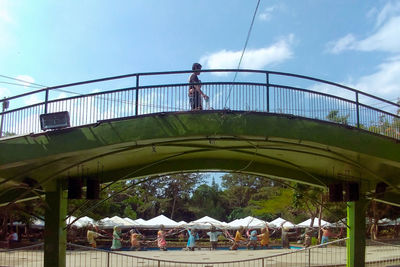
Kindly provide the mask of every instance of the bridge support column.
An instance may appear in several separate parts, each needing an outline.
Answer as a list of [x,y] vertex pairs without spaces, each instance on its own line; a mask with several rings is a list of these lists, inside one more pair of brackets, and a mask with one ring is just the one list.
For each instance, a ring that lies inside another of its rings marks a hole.
[[44,249],[44,267],[66,267],[66,239],[65,220],[67,212],[67,192],[64,183],[57,181],[52,185],[50,189],[46,190],[46,203],[47,205],[45,213]]
[[367,204],[366,200],[360,197],[360,201],[351,202],[347,202],[347,222],[349,226],[347,230],[347,237],[349,238],[346,245],[347,249],[347,267],[365,267],[365,253],[366,237],[365,239],[366,231],[366,225],[365,218],[366,204]]

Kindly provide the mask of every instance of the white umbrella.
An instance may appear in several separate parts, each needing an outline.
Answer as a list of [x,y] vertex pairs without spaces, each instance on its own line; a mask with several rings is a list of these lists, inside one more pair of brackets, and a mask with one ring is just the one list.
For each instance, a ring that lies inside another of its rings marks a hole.
[[208,216],[205,216],[197,220],[191,222],[186,225],[188,227],[192,227],[198,229],[210,229],[212,225],[213,225],[218,228],[224,228],[228,226],[227,224]]
[[32,223],[31,227],[34,228],[44,228],[45,222],[43,220],[36,218]]
[[237,228],[241,227],[252,228],[264,228],[264,227],[269,224],[267,222],[251,216],[248,216],[248,217],[240,219],[237,219],[227,224],[232,228]]
[[173,228],[179,225],[178,224],[178,223],[173,220],[170,219],[163,215],[159,215],[159,216],[153,218],[145,222],[141,225],[153,228],[157,228],[161,226],[162,225],[167,228]]
[[139,224],[145,224],[146,222],[147,221],[141,218],[135,220],[133,221]]
[[[281,227],[281,224],[282,226],[282,227],[294,228],[296,226],[291,222],[279,217],[279,218],[276,219],[270,222],[269,224],[274,226],[277,227]],[[282,225],[282,222],[284,224]]]
[[[319,227],[319,219],[317,218],[314,219],[313,224],[314,225],[310,225],[311,223],[311,218],[304,221],[301,223],[297,224],[298,227],[303,227],[301,228],[310,227],[315,227],[313,228]],[[332,226],[332,224],[328,222],[321,219],[321,226]]]

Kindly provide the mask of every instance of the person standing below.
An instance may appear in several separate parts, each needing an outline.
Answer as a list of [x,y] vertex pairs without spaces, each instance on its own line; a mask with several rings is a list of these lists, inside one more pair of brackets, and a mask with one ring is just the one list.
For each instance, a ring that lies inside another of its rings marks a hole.
[[261,229],[261,234],[257,236],[260,240],[261,249],[264,245],[268,250],[269,243],[269,240],[270,234],[268,226],[265,226],[267,227]]
[[124,240],[119,236],[121,235],[121,231],[119,227],[118,226],[114,226],[113,237],[112,243],[111,250],[119,250],[122,246],[121,242]]
[[137,234],[134,229],[132,229],[129,231],[130,235],[131,250],[141,250],[142,245],[140,240],[141,236],[138,232]]
[[165,251],[167,250],[166,233],[164,230],[164,225],[160,225],[160,228],[158,232],[157,233],[157,244],[160,250]]
[[188,230],[189,239],[188,237],[187,247],[190,251],[194,251],[195,246],[196,244],[196,240],[200,239],[199,238],[198,234],[197,234],[195,229],[188,229],[187,232]]
[[103,235],[101,235],[99,234],[93,226],[94,225],[90,225],[88,226],[87,235],[87,239],[89,243],[92,247],[92,248],[96,248],[97,247],[96,238]]
[[200,76],[200,71],[202,67],[200,63],[194,63],[192,66],[193,73],[191,75],[189,79],[189,91],[188,96],[189,94],[189,100],[191,108],[191,110],[202,110],[202,97],[204,97],[204,99],[208,99],[208,96],[202,92],[201,87],[201,82],[198,77],[199,74]]
[[233,241],[233,245],[230,248],[230,250],[237,250],[239,246],[239,242],[242,241],[246,241],[246,239],[242,236],[243,230],[244,232],[244,228],[242,225],[236,232],[235,237]]
[[250,247],[253,247],[253,250],[256,250],[257,248],[257,240],[258,242],[257,230],[254,230],[250,231],[250,229],[247,231],[247,235],[249,239],[249,241],[247,245],[247,249],[250,249]]
[[321,229],[322,231],[322,233],[321,244],[328,243],[329,241],[329,237],[338,237],[332,233],[329,228],[330,227],[325,226]]
[[281,231],[281,236],[282,248],[290,248],[289,237],[289,228],[287,227],[282,227]]
[[8,244],[8,248],[10,248],[14,243],[18,242],[18,235],[11,227],[10,232],[7,238]]
[[218,242],[218,236],[222,234],[222,232],[216,231],[216,230],[215,226],[211,226],[210,232],[207,232],[207,234],[210,238],[211,250],[216,250]]
[[311,246],[312,240],[312,229],[306,228],[304,235],[304,247],[306,248]]

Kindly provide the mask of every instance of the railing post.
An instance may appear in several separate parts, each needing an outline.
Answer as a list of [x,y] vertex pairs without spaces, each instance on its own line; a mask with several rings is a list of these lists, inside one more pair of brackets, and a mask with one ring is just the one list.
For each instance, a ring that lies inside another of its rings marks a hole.
[[360,124],[359,111],[359,95],[357,91],[356,94],[356,105],[357,121],[357,128],[360,128]]
[[49,91],[50,90],[46,89],[45,96],[45,107],[44,114],[47,114],[48,112],[48,101]]
[[266,72],[266,81],[267,97],[267,111],[269,114],[270,110],[270,103],[269,99],[270,95],[269,88],[270,90],[269,81],[269,72]]
[[[9,105],[9,101],[7,100],[3,100],[2,103],[2,113],[3,113],[8,109]],[[0,137],[4,136],[3,135],[3,128],[4,114],[3,114],[2,114],[1,118],[0,129]]]
[[138,114],[138,110],[139,94],[139,76],[140,78],[139,74],[137,75],[136,76],[136,93],[135,108],[135,116],[139,115]]
[[311,265],[311,249],[308,249],[309,253],[308,254],[308,267],[312,266]]
[[110,254],[111,253],[107,252],[107,267],[111,266],[110,265]]

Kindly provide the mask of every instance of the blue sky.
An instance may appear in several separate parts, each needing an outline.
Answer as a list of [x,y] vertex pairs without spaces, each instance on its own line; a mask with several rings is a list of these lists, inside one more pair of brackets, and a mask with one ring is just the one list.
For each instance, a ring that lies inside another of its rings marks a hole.
[[[39,0],[0,0],[0,74],[27,81],[23,84],[0,76],[0,98],[12,96],[33,90],[32,83],[50,86],[129,73],[180,70],[189,70],[193,62],[201,62],[206,69],[221,68],[236,68],[244,45],[257,0],[157,0],[125,0],[111,1],[99,0],[61,1]],[[242,68],[289,72],[310,76],[344,84],[395,102],[400,95],[400,1],[366,0],[289,0],[261,0],[253,28],[242,64]],[[215,77],[203,75],[201,79],[219,79]]]
[[[100,0],[60,1],[0,0],[0,74],[48,86],[129,73],[157,71],[182,70],[190,69],[193,62],[200,61],[204,68],[236,68],[257,2],[240,0],[181,0],[157,1],[153,0],[105,1]],[[301,0],[281,1],[261,0],[256,19],[242,64],[242,68],[271,70],[301,74],[341,83],[395,101],[400,95],[400,1],[362,0]],[[13,80],[0,77],[0,97],[10,96],[26,92],[33,89],[20,84],[16,86],[5,83]]]

